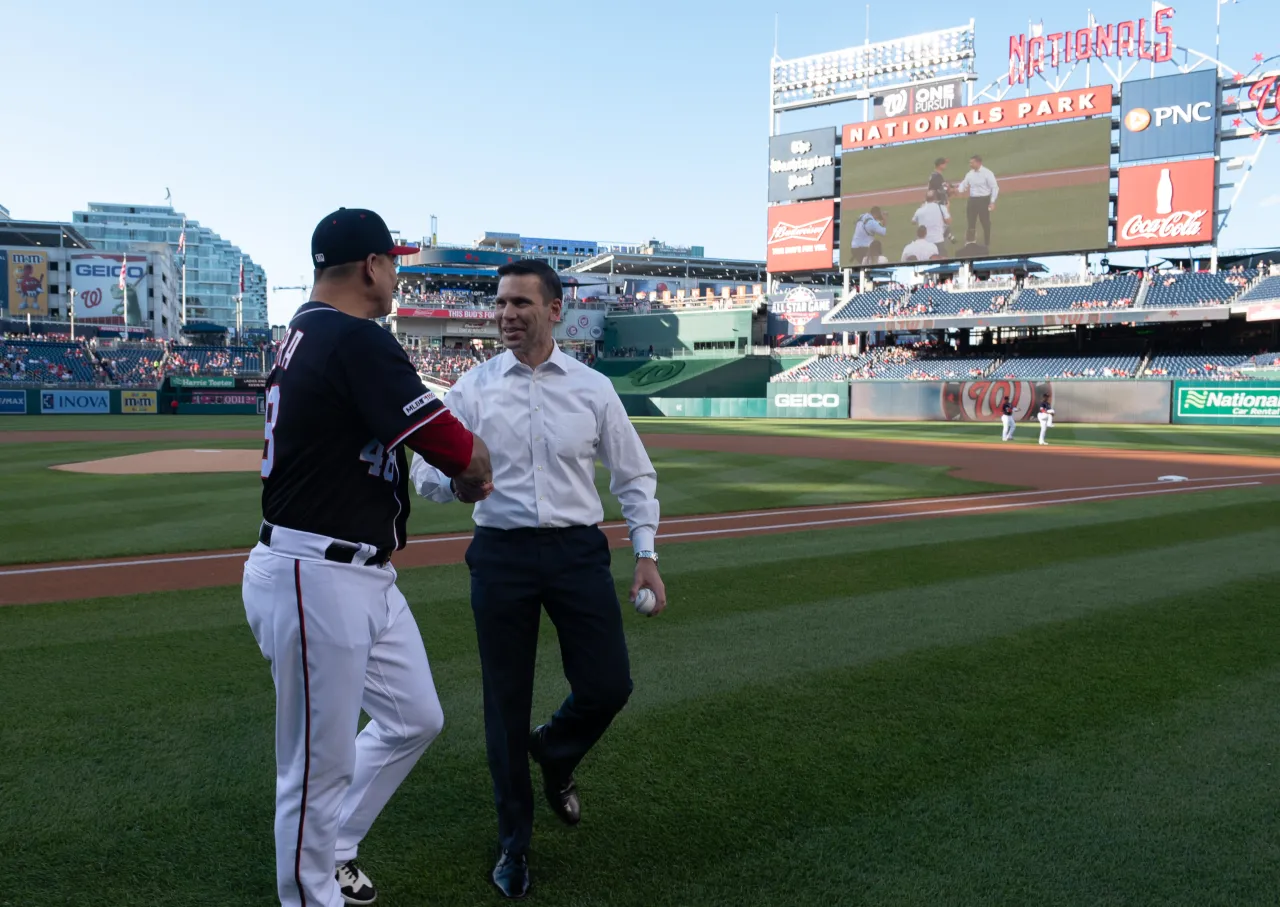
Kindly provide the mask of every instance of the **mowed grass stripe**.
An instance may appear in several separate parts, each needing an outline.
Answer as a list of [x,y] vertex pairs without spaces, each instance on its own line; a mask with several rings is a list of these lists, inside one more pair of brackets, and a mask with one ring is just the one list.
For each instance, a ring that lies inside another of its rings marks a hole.
[[[254,544],[261,515],[261,481],[256,473],[119,476],[90,475],[49,470],[49,464],[90,460],[160,449],[191,447],[255,449],[259,442],[247,441],[78,444],[0,445],[0,509],[13,517],[0,523],[0,565],[245,547]],[[946,468],[664,449],[651,452],[659,478],[658,496],[664,516],[979,493],[1012,487],[957,479]],[[413,494],[409,531],[414,534],[465,532],[473,527],[471,507],[430,503]],[[610,474],[600,466],[595,477],[607,521],[621,520],[620,507],[609,492]]]
[[[1092,742],[1103,757],[1109,735],[1276,663],[1280,654],[1270,642],[1280,625],[1266,594],[1280,576],[1272,572],[1225,584],[1202,572],[1192,593],[1140,592],[1154,581],[1177,587],[1174,565],[1211,563],[1229,576],[1258,570],[1276,540],[1265,533],[1148,550],[1113,588],[1100,579],[1126,560],[1099,556],[1086,563],[1095,580],[1081,588],[1029,568],[1033,596],[1011,596],[998,575],[970,585],[939,582],[895,595],[856,596],[819,614],[790,602],[749,575],[723,589],[723,598],[774,594],[774,610],[793,619],[719,635],[725,652],[760,670],[709,692],[705,680],[725,675],[731,660],[706,658],[691,644],[683,657],[660,658],[680,647],[659,622],[632,622],[638,695],[581,775],[589,804],[588,823],[575,834],[557,828],[541,813],[535,857],[544,900],[552,904],[831,903],[850,892],[848,873],[864,873],[889,857],[879,839],[854,834],[833,872],[829,839],[806,848],[809,832],[885,816],[993,772],[1017,768],[1054,747]],[[23,705],[72,690],[5,691],[5,786],[29,820],[0,830],[0,846],[54,903],[69,903],[89,888],[118,903],[201,904],[224,879],[226,861],[257,869],[238,903],[269,904],[270,900],[270,678],[243,626],[149,640],[150,658],[130,642],[76,654],[87,714],[44,715]],[[432,648],[450,726],[373,833],[364,852],[386,895],[404,903],[482,901],[492,826],[483,761],[474,655]],[[741,646],[748,636],[794,654],[819,645],[838,653],[857,634],[867,647],[861,658],[836,666],[812,656],[797,670],[779,672]],[[912,634],[868,619],[916,609],[921,628],[948,623],[959,636],[917,635],[905,652],[892,644]],[[950,868],[983,891],[992,880],[974,876],[986,839],[972,828]],[[543,652],[538,708],[545,711],[560,693],[552,651]],[[710,604],[685,620],[709,625],[736,620]],[[465,612],[421,613],[421,624],[468,622]],[[914,884],[888,891],[885,903],[909,903]],[[994,608],[1010,619],[983,625],[963,608],[979,616]],[[702,686],[702,695],[649,697],[651,693]],[[1033,838],[1027,845],[1050,860],[1055,842]],[[19,658],[6,683],[28,674]],[[779,839],[801,842],[781,857]]]
[[[667,434],[718,434],[851,439],[979,443],[1000,444],[1000,423],[898,422],[874,422],[845,420],[688,419],[647,417],[632,420],[642,433]],[[1049,439],[1052,445],[1269,456],[1280,456],[1280,428],[1235,426],[1120,425],[1059,422],[1050,430]],[[1038,436],[1038,422],[1019,423],[1015,444],[1032,443]]]

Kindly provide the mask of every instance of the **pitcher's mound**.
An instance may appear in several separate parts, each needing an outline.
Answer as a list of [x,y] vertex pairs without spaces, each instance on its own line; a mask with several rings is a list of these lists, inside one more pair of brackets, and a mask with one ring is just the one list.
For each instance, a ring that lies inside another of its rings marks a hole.
[[52,469],[82,473],[109,475],[143,475],[192,473],[259,472],[263,453],[257,449],[212,450],[208,449],[186,449],[182,450],[163,450],[77,463],[57,465]]

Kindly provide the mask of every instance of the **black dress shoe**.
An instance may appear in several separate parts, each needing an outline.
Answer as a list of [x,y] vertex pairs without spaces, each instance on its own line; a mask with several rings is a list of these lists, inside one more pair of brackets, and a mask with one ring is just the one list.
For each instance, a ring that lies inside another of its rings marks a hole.
[[528,894],[530,883],[527,855],[512,855],[504,849],[491,874],[491,880],[505,898],[512,899],[522,899]]
[[542,771],[544,791],[548,803],[553,811],[561,821],[568,825],[573,826],[579,823],[581,814],[580,799],[572,772],[566,775],[556,772],[547,765],[544,754],[544,743],[545,725],[535,728],[531,734],[529,748],[531,756],[539,765]]

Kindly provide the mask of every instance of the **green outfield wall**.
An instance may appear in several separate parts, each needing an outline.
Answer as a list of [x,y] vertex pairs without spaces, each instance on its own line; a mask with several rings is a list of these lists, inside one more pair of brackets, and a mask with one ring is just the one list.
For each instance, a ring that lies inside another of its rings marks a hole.
[[677,314],[669,312],[608,317],[605,321],[603,342],[606,350],[634,348],[647,351],[651,346],[658,354],[673,350],[695,352],[699,343],[731,344],[730,348],[740,350],[751,344],[752,312],[749,308],[729,311],[684,312]]

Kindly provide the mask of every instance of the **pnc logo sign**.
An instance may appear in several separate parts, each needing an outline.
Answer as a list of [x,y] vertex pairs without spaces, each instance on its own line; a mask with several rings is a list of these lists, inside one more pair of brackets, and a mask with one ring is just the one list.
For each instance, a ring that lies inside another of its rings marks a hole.
[[818,393],[777,393],[774,398],[774,405],[780,408],[837,408],[840,404],[840,399],[838,395],[833,393],[822,394]]
[[1124,115],[1124,127],[1132,133],[1140,133],[1151,127],[1158,129],[1166,124],[1173,126],[1198,122],[1208,122],[1212,121],[1213,104],[1207,100],[1194,103],[1156,107],[1152,110],[1142,107],[1134,107]]

